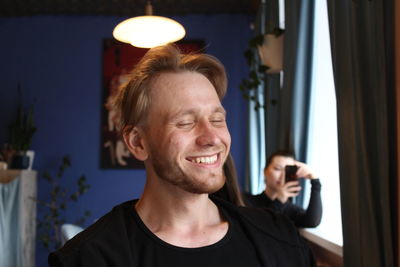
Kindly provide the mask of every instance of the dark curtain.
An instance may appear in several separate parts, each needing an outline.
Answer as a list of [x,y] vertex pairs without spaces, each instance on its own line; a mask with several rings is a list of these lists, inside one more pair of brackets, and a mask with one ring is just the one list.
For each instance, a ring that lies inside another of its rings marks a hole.
[[345,267],[384,267],[393,267],[393,259],[392,234],[390,208],[390,185],[392,169],[390,158],[391,145],[388,109],[388,98],[392,89],[388,85],[386,56],[388,52],[385,45],[384,4],[380,1],[367,1],[329,0],[328,5],[335,84],[337,99],[337,110],[340,178],[343,230],[343,254]]

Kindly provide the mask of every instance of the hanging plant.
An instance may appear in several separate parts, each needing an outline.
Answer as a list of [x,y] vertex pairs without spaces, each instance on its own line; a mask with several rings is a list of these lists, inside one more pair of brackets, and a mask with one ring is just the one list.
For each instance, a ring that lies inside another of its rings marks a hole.
[[[244,53],[245,58],[250,70],[249,69],[249,74],[247,79],[243,79],[239,87],[241,91],[244,98],[255,103],[254,109],[257,110],[260,108],[264,108],[264,105],[259,102],[254,93],[264,81],[268,70],[270,67],[266,65],[262,64],[261,60],[259,59],[259,55],[258,48],[264,44],[264,34],[260,34],[255,36],[248,41],[249,47]],[[270,33],[278,37],[285,31],[279,28],[274,28]]]

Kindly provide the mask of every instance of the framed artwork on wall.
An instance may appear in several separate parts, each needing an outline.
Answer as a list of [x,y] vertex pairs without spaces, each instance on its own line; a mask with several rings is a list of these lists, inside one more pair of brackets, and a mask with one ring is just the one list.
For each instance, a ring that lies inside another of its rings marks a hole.
[[[112,38],[108,38],[103,40],[103,52],[102,81],[103,93],[101,107],[101,122],[100,167],[103,169],[139,169],[144,168],[143,162],[135,159],[126,147],[117,129],[116,124],[117,117],[115,112],[112,108],[111,102],[113,97],[122,85],[127,81],[130,70],[139,62],[148,49],[134,47],[129,44],[122,43]],[[177,42],[178,47],[185,53],[193,52],[204,51],[204,42],[199,40],[187,40]]]

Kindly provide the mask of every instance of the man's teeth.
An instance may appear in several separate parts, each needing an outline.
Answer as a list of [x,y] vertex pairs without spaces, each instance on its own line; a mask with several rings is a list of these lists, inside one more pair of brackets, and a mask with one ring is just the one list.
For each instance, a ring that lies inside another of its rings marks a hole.
[[191,160],[194,163],[202,163],[211,164],[215,162],[216,162],[217,158],[217,155],[213,155],[215,156],[207,157],[201,157],[195,158]]

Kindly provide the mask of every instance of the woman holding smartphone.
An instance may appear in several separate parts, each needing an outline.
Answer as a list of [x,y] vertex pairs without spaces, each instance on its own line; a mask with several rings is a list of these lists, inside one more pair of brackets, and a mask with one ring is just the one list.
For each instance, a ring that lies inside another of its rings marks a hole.
[[[322,214],[322,205],[320,193],[321,189],[321,184],[319,180],[315,175],[309,166],[304,163],[295,160],[292,153],[285,151],[277,151],[271,155],[267,161],[267,164],[264,170],[264,176],[266,187],[264,191],[258,195],[253,195],[246,193],[244,195],[246,205],[261,208],[270,208],[277,212],[283,213],[291,219],[297,227],[306,228],[312,228],[318,226],[321,220]],[[307,209],[301,207],[291,203],[291,198],[297,196],[302,189],[298,181],[299,177],[311,180],[311,194],[309,203]]]

